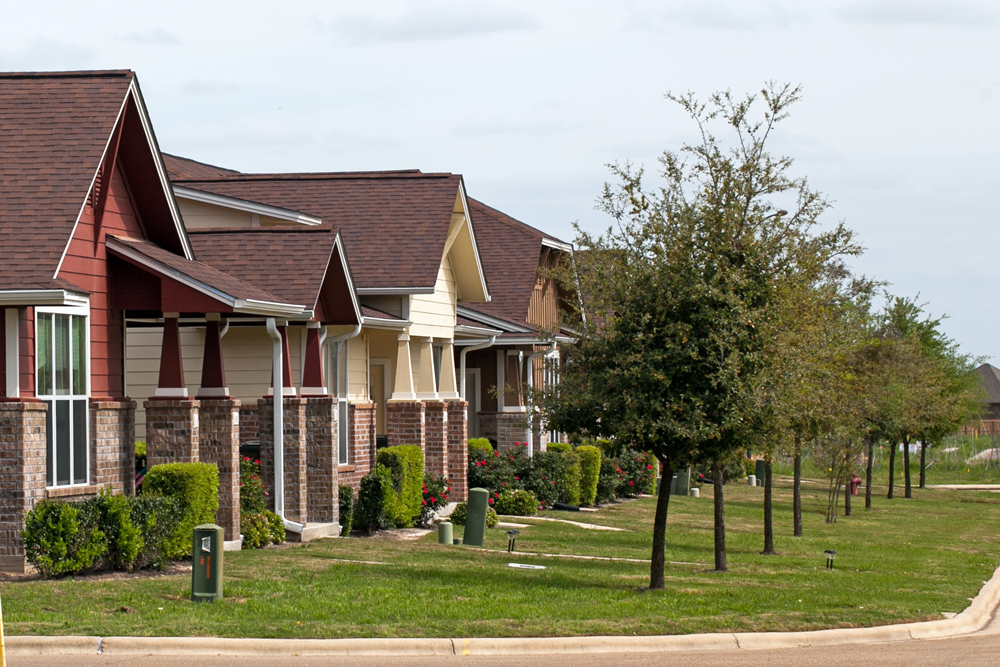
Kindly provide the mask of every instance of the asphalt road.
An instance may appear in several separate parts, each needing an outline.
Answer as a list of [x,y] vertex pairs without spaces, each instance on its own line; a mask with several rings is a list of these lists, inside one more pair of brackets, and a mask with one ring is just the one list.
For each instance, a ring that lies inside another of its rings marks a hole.
[[952,639],[831,647],[779,649],[775,650],[677,651],[654,653],[539,656],[351,657],[291,657],[279,658],[179,656],[18,656],[7,659],[8,667],[52,667],[66,665],[73,667],[95,667],[137,665],[153,667],[177,667],[187,665],[219,667],[261,667],[279,664],[283,667],[353,666],[366,667],[402,666],[429,667],[650,667],[657,666],[682,667],[853,667],[865,666],[888,667],[912,667],[920,665],[959,667],[982,667],[1000,664],[1000,620],[996,616],[990,625],[974,635]]

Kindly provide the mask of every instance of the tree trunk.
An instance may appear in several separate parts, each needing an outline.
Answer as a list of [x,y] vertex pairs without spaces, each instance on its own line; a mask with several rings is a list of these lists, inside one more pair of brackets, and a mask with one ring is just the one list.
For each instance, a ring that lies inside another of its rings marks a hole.
[[793,532],[794,536],[802,536],[802,514],[801,491],[801,457],[800,442],[797,434],[795,438],[794,463],[793,500]]
[[926,456],[927,444],[925,439],[921,439],[920,463],[919,484],[919,488],[923,489],[926,488]]
[[664,590],[665,539],[670,493],[669,487],[664,488],[664,483],[673,478],[673,469],[668,463],[661,460],[662,470],[662,480],[660,492],[658,495],[654,522],[650,577],[649,589],[654,590]]
[[[845,481],[844,486],[845,499],[844,504],[844,516],[849,518],[852,514],[851,501],[851,480],[847,479],[848,471],[853,471],[853,467],[850,462],[850,454],[845,458],[844,477]],[[850,446],[853,451],[853,440],[851,440]],[[853,472],[850,472],[851,478],[853,478]]]
[[894,437],[890,443],[889,470],[889,477],[887,498],[892,499],[894,495],[894,481],[896,446],[895,438]]
[[772,468],[773,462],[771,457],[765,458],[765,478],[764,501],[764,547],[762,555],[777,555],[774,546],[772,500]]
[[868,437],[868,459],[866,469],[866,483],[865,506],[865,510],[872,510],[872,484],[873,466],[874,446],[875,438],[870,436]]
[[911,478],[910,461],[909,442],[910,436],[906,435],[903,440],[904,448],[904,472],[905,492],[904,494],[906,499],[912,499]]
[[715,572],[727,572],[724,513],[723,479],[723,466],[721,461],[717,460],[713,462],[714,513]]

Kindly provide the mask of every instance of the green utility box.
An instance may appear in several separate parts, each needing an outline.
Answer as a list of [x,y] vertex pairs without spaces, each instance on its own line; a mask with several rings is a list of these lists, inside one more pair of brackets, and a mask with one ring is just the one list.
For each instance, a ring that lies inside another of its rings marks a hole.
[[192,589],[191,600],[197,602],[212,602],[223,599],[223,528],[214,524],[202,524],[195,527],[193,533],[193,556]]
[[489,491],[482,488],[474,488],[469,491],[469,497],[467,505],[467,515],[463,540],[465,545],[481,547],[485,546],[485,533]]
[[755,462],[755,474],[757,482],[757,486],[761,487],[765,486],[766,478],[766,462],[762,459],[757,459]]
[[672,478],[670,490],[670,495],[679,496],[687,496],[689,492],[691,468],[687,466],[686,468],[679,470]]

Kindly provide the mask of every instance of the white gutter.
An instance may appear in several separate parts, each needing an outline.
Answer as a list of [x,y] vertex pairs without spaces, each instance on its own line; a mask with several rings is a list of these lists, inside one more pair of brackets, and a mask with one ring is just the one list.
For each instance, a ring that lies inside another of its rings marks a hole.
[[40,289],[38,290],[6,290],[0,291],[0,307],[31,306],[85,306],[89,304],[89,296],[62,289],[54,289],[48,290]]
[[323,223],[320,218],[289,209],[267,205],[247,200],[225,196],[181,186],[174,184],[173,189],[175,197],[179,198],[265,216],[311,226],[315,226]]
[[[359,322],[351,332],[332,337],[323,335],[326,337],[321,341],[321,345],[324,350],[324,359],[329,357],[330,351],[329,347],[336,343],[343,342],[356,337],[361,331],[363,325]],[[326,378],[328,387],[335,388],[339,391],[339,378]],[[340,465],[339,456],[339,435],[336,449],[338,456],[338,465]],[[349,355],[345,355],[345,360],[349,365]],[[344,426],[338,423],[338,429]],[[341,371],[338,366],[338,373]],[[326,327],[324,327],[324,332],[326,331]]]
[[[544,356],[555,350],[557,343],[553,340],[548,348],[534,353],[528,356],[527,363],[527,373],[528,395],[530,400],[532,390],[534,385],[534,359]],[[529,456],[533,456],[534,438],[534,405],[528,412],[528,452]]]
[[283,430],[283,342],[273,317],[268,317],[266,321],[266,329],[273,342],[272,351],[273,379],[272,383],[273,409],[273,430],[275,513],[282,519],[285,529],[294,532],[301,533],[305,526],[288,520],[284,517],[284,463]]
[[466,356],[468,352],[489,348],[494,345],[497,335],[491,335],[489,340],[481,343],[463,348],[460,354],[460,395],[463,401],[467,400],[466,395]]

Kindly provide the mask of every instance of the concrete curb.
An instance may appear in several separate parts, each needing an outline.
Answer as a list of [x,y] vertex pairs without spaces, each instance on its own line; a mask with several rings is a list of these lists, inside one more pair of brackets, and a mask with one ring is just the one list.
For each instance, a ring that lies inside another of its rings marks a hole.
[[199,637],[151,637],[11,636],[6,638],[6,650],[11,655],[61,654],[66,655],[150,655],[361,656],[526,655],[582,654],[587,653],[639,653],[678,651],[756,650],[835,645],[879,643],[959,637],[979,631],[989,623],[1000,601],[1000,570],[999,566],[968,608],[951,619],[865,628],[837,629],[799,632],[717,633],[657,636],[601,636],[534,638],[433,638],[295,639],[251,639]]

